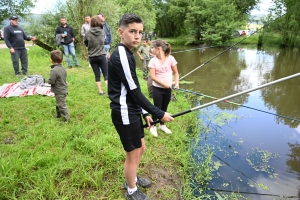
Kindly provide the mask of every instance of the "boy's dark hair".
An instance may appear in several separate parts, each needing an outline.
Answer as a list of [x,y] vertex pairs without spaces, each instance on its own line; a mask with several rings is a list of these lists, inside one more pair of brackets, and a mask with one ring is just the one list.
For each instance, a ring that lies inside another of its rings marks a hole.
[[166,56],[170,55],[171,51],[171,47],[170,44],[169,44],[162,40],[156,40],[152,41],[152,46],[155,47],[161,47]]
[[138,16],[134,14],[124,14],[121,18],[119,22],[119,27],[123,26],[126,27],[129,25],[127,24],[136,23],[143,23],[142,19]]
[[96,15],[91,18],[90,26],[93,27],[99,27],[103,28],[103,22],[99,16],[97,15]]
[[60,19],[66,19],[66,17],[62,16],[61,15]]
[[55,63],[62,63],[63,59],[63,55],[61,51],[59,50],[54,50],[50,52],[50,54],[51,60]]
[[85,17],[90,17],[90,15],[88,14],[86,14]]
[[105,15],[101,13],[97,14],[100,15],[105,18]]
[[148,43],[148,39],[146,38],[142,40],[146,42]]

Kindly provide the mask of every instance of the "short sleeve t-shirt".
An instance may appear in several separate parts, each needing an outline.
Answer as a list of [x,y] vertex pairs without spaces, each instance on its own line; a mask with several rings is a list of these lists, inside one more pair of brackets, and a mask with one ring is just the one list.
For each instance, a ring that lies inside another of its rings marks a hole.
[[151,47],[147,45],[148,46],[142,46],[138,49],[138,53],[139,51],[145,60],[150,60],[150,55]]
[[[162,82],[167,84],[172,85],[172,73],[173,75],[172,66],[178,65],[177,64],[177,62],[173,56],[169,55],[170,56],[167,56],[165,61],[164,64],[162,64],[160,63],[158,58],[157,57],[153,57],[150,61],[148,65],[149,68],[154,68],[155,70],[155,76],[159,78]],[[162,88],[164,87],[154,81],[152,83],[153,86]]]

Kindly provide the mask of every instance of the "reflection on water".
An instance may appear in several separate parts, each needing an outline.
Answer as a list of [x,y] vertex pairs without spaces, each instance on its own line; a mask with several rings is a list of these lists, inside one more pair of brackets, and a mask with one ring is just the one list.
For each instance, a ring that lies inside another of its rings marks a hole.
[[[204,135],[199,148],[194,148],[193,157],[199,159],[207,147],[214,150],[213,162],[220,162],[221,166],[214,173],[214,178],[209,184],[210,188],[234,191],[240,191],[243,196],[252,199],[281,199],[278,197],[254,194],[246,194],[242,192],[250,192],[271,195],[299,196],[300,154],[300,125],[299,121],[295,121],[249,109],[229,103],[220,103],[203,109],[206,114],[198,116],[209,124],[216,114],[224,112],[234,114],[240,117],[237,121],[232,121],[225,125],[216,128],[217,130]],[[227,51],[183,79],[194,84],[181,84],[181,88],[220,98],[227,96],[300,72],[299,53],[287,50],[276,50],[260,51],[249,48],[239,48]],[[231,101],[250,107],[300,120],[300,76],[232,99]],[[181,76],[183,76],[224,50],[224,48],[207,48],[174,54],[174,56],[178,62],[178,69]],[[214,100],[209,98],[205,98],[199,103],[203,104]]]
[[[206,124],[215,124],[213,131],[207,134],[202,134],[201,143],[194,150],[192,154],[196,161],[200,162],[204,160],[208,148],[214,150],[213,163],[219,163],[212,180],[209,184],[209,188],[233,191],[238,191],[245,197],[252,199],[281,199],[277,196],[265,196],[269,195],[300,196],[300,121],[295,121],[276,116],[228,103],[223,102],[204,108],[199,116]],[[184,78],[185,81],[193,82],[193,84],[181,84],[180,88],[219,98],[228,96],[300,72],[299,52],[294,52],[290,50],[280,50],[274,49],[259,51],[254,48],[236,48],[225,52]],[[300,76],[253,92],[230,99],[232,101],[253,108],[300,120]],[[172,54],[178,62],[178,69],[181,76],[186,75],[194,69],[222,52],[225,48],[205,48]],[[220,115],[227,116],[229,112],[240,117],[236,120],[229,121],[227,126],[213,120]],[[206,97],[198,105],[215,100]],[[181,47],[176,48],[172,47],[172,51],[185,50]],[[137,65],[141,67],[141,62],[137,58]],[[251,192],[260,194],[246,194],[242,192]],[[174,91],[178,93],[183,91]]]

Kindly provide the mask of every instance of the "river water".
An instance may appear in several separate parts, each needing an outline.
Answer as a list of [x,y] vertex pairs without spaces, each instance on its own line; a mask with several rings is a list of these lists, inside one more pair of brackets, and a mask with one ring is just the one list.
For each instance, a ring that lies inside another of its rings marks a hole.
[[[251,199],[280,199],[280,195],[288,199],[300,199],[300,76],[231,99],[230,101],[240,104],[241,106],[223,102],[201,109],[197,116],[212,129],[207,133],[200,133],[201,141],[192,153],[196,160],[205,156],[206,147],[214,151],[212,162],[216,167],[213,173],[213,179],[209,182],[208,187],[215,190],[222,190],[239,192],[243,197]],[[300,52],[291,50],[283,50],[271,48],[259,50],[255,47],[245,47],[240,46],[225,52],[215,58],[183,79],[186,83],[179,86],[186,91],[177,91],[175,92],[195,92],[213,97],[222,98],[300,72]],[[197,49],[189,47],[176,47],[172,49],[173,55],[178,62],[178,69],[181,77],[187,74],[199,66],[217,55],[227,48],[221,47],[202,48]],[[206,97],[192,106],[197,106],[214,100],[214,99]],[[218,118],[227,119],[222,121]],[[220,191],[217,193],[227,193]]]

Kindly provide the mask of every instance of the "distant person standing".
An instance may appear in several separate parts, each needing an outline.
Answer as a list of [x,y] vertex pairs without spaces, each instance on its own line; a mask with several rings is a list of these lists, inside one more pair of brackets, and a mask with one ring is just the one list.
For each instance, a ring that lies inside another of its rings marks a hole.
[[106,52],[106,58],[109,59],[110,55],[109,51],[110,51],[111,46],[112,42],[112,33],[111,28],[106,22],[106,18],[104,14],[98,14],[98,15],[101,19],[103,22],[103,28],[105,35],[105,40],[104,45]]
[[27,76],[28,70],[28,60],[27,49],[25,48],[25,44],[24,40],[30,41],[31,40],[35,40],[36,38],[32,36],[26,36],[23,30],[19,25],[18,27],[18,17],[12,15],[9,19],[11,24],[4,28],[4,39],[7,46],[10,50],[11,58],[15,73],[16,77],[21,75],[19,71],[19,60],[20,58],[22,68],[21,69],[23,74]]
[[157,34],[155,32],[154,37],[156,41],[157,39]]
[[137,52],[138,55],[142,61],[143,67],[143,79],[147,81],[148,79],[148,70],[149,72],[148,65],[150,60],[150,56],[152,56],[153,55],[149,52],[151,52],[151,48],[148,44],[148,40],[147,39],[143,39],[143,41],[142,46],[140,46]]
[[[83,37],[84,38],[86,33],[87,33],[88,30],[89,32],[91,19],[90,15],[86,15],[85,18],[85,24],[83,24],[81,30],[81,34]],[[90,63],[89,62],[89,67],[91,67]]]
[[63,39],[61,42],[62,47],[63,45],[64,52],[68,66],[69,69],[73,68],[69,57],[69,53],[72,55],[73,59],[73,61],[76,67],[80,67],[77,60],[75,52],[74,42],[75,40],[75,35],[72,27],[67,24],[67,21],[65,17],[61,17],[60,20],[61,25],[56,28],[56,32],[55,35],[56,37],[59,33]]
[[82,25],[81,31],[81,35],[84,37],[87,31],[89,31],[90,27],[90,23],[91,19],[90,15],[86,15],[85,18],[85,24]]
[[151,30],[149,33],[149,40],[152,41],[153,32]]
[[88,49],[88,51],[89,61],[91,65],[94,72],[95,76],[96,85],[98,89],[99,95],[104,95],[105,93],[102,89],[101,85],[100,76],[100,68],[103,74],[106,86],[107,86],[107,78],[108,80],[107,71],[107,67],[106,52],[104,46],[105,34],[103,30],[103,23],[101,19],[98,15],[92,17],[91,22],[91,27],[89,31],[86,34],[84,38],[84,42]]

